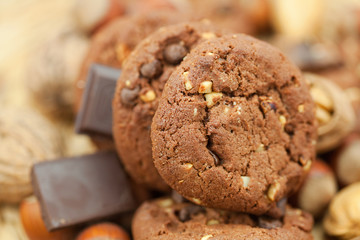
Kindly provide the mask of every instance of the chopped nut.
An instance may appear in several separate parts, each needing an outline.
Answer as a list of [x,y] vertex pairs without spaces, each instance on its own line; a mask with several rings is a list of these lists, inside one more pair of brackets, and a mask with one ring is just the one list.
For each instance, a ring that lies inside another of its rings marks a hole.
[[318,121],[320,125],[326,124],[326,123],[330,122],[331,118],[331,116],[329,112],[325,110],[321,107],[316,107],[316,118]]
[[184,181],[185,180],[182,180],[178,181],[178,183],[183,183]]
[[281,186],[280,184],[276,179],[275,182],[272,184],[270,186],[267,193],[268,198],[272,201],[275,201],[275,197],[278,192],[279,191]]
[[211,238],[212,237],[214,236],[211,234],[209,235],[207,235],[201,238],[201,240],[207,240]]
[[224,113],[228,113],[229,112],[229,108],[227,107],[224,108]]
[[303,167],[303,169],[307,172],[310,170],[312,163],[311,159],[310,161],[309,159]]
[[250,177],[246,176],[241,176],[243,182],[243,186],[246,188],[247,188],[250,181]]
[[197,204],[200,205],[202,203],[200,199],[194,198],[192,198],[192,201]]
[[260,102],[260,106],[263,112],[266,113],[270,111],[271,110],[276,111],[277,109],[276,105],[272,99],[271,97],[267,97],[261,96],[260,98],[259,96]]
[[196,116],[198,112],[197,108],[194,108],[194,116]]
[[279,118],[279,120],[281,124],[281,125],[283,129],[285,125],[287,120],[286,121],[286,117],[282,115],[280,115]]
[[302,104],[298,106],[298,111],[299,113],[303,113],[304,111],[304,105]]
[[208,221],[207,224],[208,225],[216,225],[220,223],[219,221],[215,219],[212,219]]
[[189,73],[190,72],[185,72],[183,73],[184,79],[185,89],[188,91],[192,89],[193,87],[192,83],[191,82],[188,77]]
[[217,36],[212,32],[205,32],[201,34],[202,38],[209,39],[214,38]]
[[223,94],[222,93],[212,92],[213,93],[209,93],[205,94],[206,103],[209,108],[215,105],[217,101],[218,101],[222,98]]
[[265,149],[264,144],[260,144],[258,148],[257,148],[255,152],[263,152]]
[[215,54],[211,52],[209,52],[205,54],[208,56],[213,56]]
[[131,85],[131,83],[128,79],[125,83],[126,88],[127,87],[130,87]]
[[165,198],[167,199],[163,199],[159,201],[158,200],[158,205],[163,208],[166,208],[172,206],[174,202],[173,201],[171,198]]
[[156,95],[154,91],[152,90],[150,90],[145,93],[146,94],[140,95],[140,99],[145,102],[150,102],[156,99]]
[[193,164],[189,163],[185,163],[184,165],[183,163],[184,168],[189,170],[190,169],[193,167]]
[[200,84],[198,92],[201,93],[211,93],[212,91],[212,84],[214,84],[210,81],[205,81]]
[[311,95],[316,105],[320,106],[326,110],[331,112],[332,111],[334,106],[332,101],[330,97],[327,95],[325,91],[317,87],[312,87],[310,90]]

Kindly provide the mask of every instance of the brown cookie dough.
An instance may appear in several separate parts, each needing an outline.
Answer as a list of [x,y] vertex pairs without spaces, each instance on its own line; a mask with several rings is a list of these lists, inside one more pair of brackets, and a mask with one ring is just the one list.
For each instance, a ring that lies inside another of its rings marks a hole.
[[248,36],[239,34],[209,40],[197,46],[192,51],[170,77],[166,85],[151,127],[154,163],[163,179],[174,189],[191,201],[204,206],[251,213],[256,215],[265,214],[276,215],[271,212],[276,202],[297,190],[315,157],[316,126],[315,121],[315,107],[306,84],[298,68],[291,63],[280,51],[268,44]]
[[161,28],[138,45],[128,58],[122,69],[122,74],[118,82],[113,104],[113,132],[117,150],[122,160],[127,171],[135,181],[146,185],[150,188],[160,190],[164,190],[168,188],[157,172],[153,164],[151,148],[150,129],[152,119],[157,107],[164,85],[169,77],[176,67],[183,59],[190,50],[201,41],[218,36],[221,33],[213,28],[209,22],[198,22],[196,23],[185,23]]
[[[126,58],[139,42],[145,38],[146,36],[163,26],[180,22],[184,18],[176,13],[154,12],[149,13],[127,17],[119,18],[115,20],[106,26],[95,35],[92,40],[86,57],[83,63],[80,74],[75,84],[75,112],[78,112],[81,105],[82,97],[86,82],[86,78],[91,65],[91,64],[96,63],[105,65],[116,68],[121,68],[123,63]],[[93,142],[101,149],[114,149],[113,140],[99,135],[93,135],[92,138]]]
[[81,104],[81,100],[86,81],[87,74],[91,64],[96,63],[105,65],[116,68],[121,68],[125,59],[141,40],[159,28],[163,26],[180,22],[182,18],[175,13],[153,12],[148,14],[137,15],[119,18],[115,20],[106,26],[93,37],[87,55],[85,59],[79,76],[75,84],[76,97],[75,110],[77,112]]
[[134,240],[167,239],[178,239],[185,240],[189,239],[210,240],[257,239],[269,240],[272,239],[292,239],[297,240],[313,239],[311,232],[313,221],[311,215],[300,210],[287,207],[283,219],[272,219],[268,217],[257,217],[245,214],[205,208],[189,203],[176,203],[169,198],[166,198],[144,203],[137,211],[133,220],[132,229]]

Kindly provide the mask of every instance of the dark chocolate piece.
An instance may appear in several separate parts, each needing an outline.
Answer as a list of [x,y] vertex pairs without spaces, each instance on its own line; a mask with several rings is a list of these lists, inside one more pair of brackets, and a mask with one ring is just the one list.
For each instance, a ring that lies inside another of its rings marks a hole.
[[89,71],[81,106],[76,119],[75,130],[77,133],[92,134],[99,134],[112,137],[112,101],[115,91],[117,78],[120,78],[121,70],[97,64],[93,64]]
[[33,188],[36,196],[40,202],[42,212],[42,216],[47,229],[50,231],[69,226],[72,226],[90,221],[95,220],[130,211],[136,209],[136,202],[132,194],[129,182],[125,173],[115,152],[102,152],[94,154],[78,157],[38,163],[33,166],[31,174]]

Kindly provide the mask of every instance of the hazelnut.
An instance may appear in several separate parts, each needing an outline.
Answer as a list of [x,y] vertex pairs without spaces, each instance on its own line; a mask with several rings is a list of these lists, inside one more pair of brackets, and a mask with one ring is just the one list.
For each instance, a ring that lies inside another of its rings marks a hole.
[[188,170],[192,168],[193,168],[193,164],[189,163],[185,163],[184,165],[183,163],[183,167]]
[[67,228],[51,232],[46,229],[45,224],[41,216],[40,205],[36,198],[32,197],[23,200],[20,205],[20,216],[23,227],[29,239],[30,240],[46,240],[51,239],[53,240],[72,239],[75,235],[74,229],[70,228]]
[[323,225],[325,230],[328,235],[343,239],[349,239],[354,238],[360,235],[360,204],[359,206],[360,198],[360,182],[357,182],[348,186],[340,191],[335,196],[331,201],[326,215],[323,220]]
[[130,240],[130,238],[127,232],[119,226],[115,224],[107,222],[103,222],[105,223],[101,223],[93,225],[89,227],[88,227],[80,233],[76,239],[77,240],[84,240],[103,239],[107,239],[126,240]]
[[204,95],[206,100],[207,107],[210,108],[216,104],[216,102],[217,102],[221,99],[223,95],[222,93],[212,92],[210,93],[208,93]]
[[200,93],[211,93],[212,91],[212,87],[213,83],[210,81],[205,81],[201,83],[198,91]]
[[308,174],[304,182],[297,195],[297,199],[298,207],[310,213],[315,217],[319,217],[323,212],[326,208],[330,201],[336,193],[338,188],[334,174],[329,166],[324,162],[320,160],[316,160],[312,165]]
[[151,102],[155,100],[156,99],[156,95],[154,91],[153,90],[149,90],[144,93],[146,94],[142,94],[141,93],[140,98],[143,102]]
[[343,142],[333,155],[331,160],[335,170],[335,174],[339,181],[343,185],[348,185],[360,181],[360,134],[354,133],[346,137]]

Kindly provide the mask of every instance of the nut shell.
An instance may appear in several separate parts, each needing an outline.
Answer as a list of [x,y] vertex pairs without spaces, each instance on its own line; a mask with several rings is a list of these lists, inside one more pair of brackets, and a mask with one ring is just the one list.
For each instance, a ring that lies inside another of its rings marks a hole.
[[54,126],[41,116],[36,113],[26,109],[9,109],[3,108],[0,113],[0,176],[0,202],[17,203],[21,201],[25,196],[31,195],[32,191],[30,180],[30,170],[33,164],[40,161],[53,159],[61,156],[62,150],[62,145],[61,138]]
[[327,215],[325,217],[323,223],[326,233],[331,236],[335,236],[342,239],[350,239],[356,237],[360,235],[360,182],[350,185],[339,192],[333,199],[330,204]]
[[[317,105],[317,108],[327,113],[329,118],[328,121],[324,121],[324,118],[318,119],[319,123],[318,132],[318,139],[316,148],[318,153],[323,153],[333,149],[338,146],[345,137],[352,131],[355,126],[355,114],[350,101],[344,91],[328,79],[318,76],[318,75],[306,73],[305,76],[306,80],[309,81],[313,93],[316,88],[316,93],[321,92],[325,93],[325,97],[321,95],[321,100],[317,101],[314,99]],[[318,118],[325,115],[317,115]],[[325,100],[327,96],[329,99]],[[326,106],[322,105],[326,104]]]

